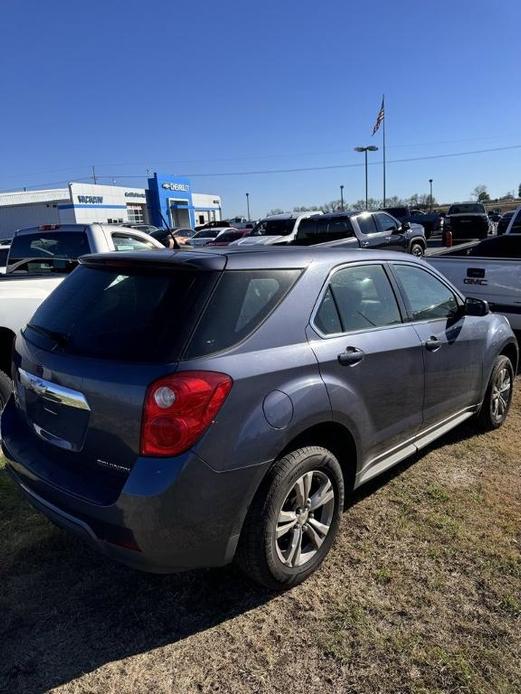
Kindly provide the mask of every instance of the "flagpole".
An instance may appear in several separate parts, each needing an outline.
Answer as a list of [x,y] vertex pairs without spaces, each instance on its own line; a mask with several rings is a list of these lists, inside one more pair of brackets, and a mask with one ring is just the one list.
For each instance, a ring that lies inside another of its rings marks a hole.
[[385,95],[383,95],[382,102],[384,110],[383,125],[382,133],[383,141],[383,207],[387,206],[386,205],[386,143],[385,126],[386,120],[385,101]]

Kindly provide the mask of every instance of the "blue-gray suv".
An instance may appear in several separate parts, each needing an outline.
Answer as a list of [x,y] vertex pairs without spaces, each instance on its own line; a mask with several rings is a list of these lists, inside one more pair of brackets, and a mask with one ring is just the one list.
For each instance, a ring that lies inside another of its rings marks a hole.
[[274,247],[250,250],[238,248],[196,252],[122,253],[85,257],[78,268],[40,306],[16,343],[12,372],[15,388],[2,416],[3,449],[11,475],[32,503],[53,521],[92,542],[105,553],[135,567],[158,572],[226,564],[235,559],[251,578],[275,590],[293,586],[314,572],[329,551],[338,530],[345,498],[352,490],[474,415],[484,429],[500,427],[508,412],[518,357],[518,345],[505,317],[491,314],[485,301],[464,298],[445,278],[420,260],[393,252]]

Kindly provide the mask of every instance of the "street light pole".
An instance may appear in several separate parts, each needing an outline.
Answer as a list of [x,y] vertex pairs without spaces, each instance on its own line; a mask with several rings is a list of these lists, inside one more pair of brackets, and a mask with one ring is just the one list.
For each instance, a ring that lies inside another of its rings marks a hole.
[[433,178],[429,179],[430,189],[430,210],[432,213],[433,203],[433,197],[432,190]]
[[341,204],[341,211],[344,211],[344,199],[343,195],[344,185],[340,185]]
[[247,216],[249,222],[250,220],[250,208],[249,197],[249,193],[246,193],[247,211]]
[[354,150],[358,152],[363,152],[365,156],[364,155],[365,165],[365,209],[368,210],[368,154],[367,156],[368,151],[377,151],[379,147],[373,146],[369,146],[365,147],[355,147]]

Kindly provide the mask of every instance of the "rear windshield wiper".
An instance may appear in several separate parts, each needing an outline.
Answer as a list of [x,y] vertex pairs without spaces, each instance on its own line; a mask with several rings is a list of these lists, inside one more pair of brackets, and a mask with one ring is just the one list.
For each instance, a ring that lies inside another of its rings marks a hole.
[[40,326],[33,323],[28,323],[26,326],[35,332],[50,338],[56,342],[59,346],[65,346],[68,342],[71,335],[51,330]]

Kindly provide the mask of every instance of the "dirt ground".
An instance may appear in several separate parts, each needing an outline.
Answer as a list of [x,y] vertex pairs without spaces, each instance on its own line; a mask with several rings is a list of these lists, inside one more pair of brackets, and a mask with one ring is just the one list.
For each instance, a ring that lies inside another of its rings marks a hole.
[[521,382],[518,378],[518,393],[507,424],[497,432],[478,436],[470,423],[456,430],[427,450],[360,491],[345,514],[340,539],[321,570],[303,585],[285,594],[273,595],[252,586],[232,568],[167,576],[144,575],[112,564],[50,524],[23,500],[0,468],[0,690],[7,692],[262,692],[405,692],[478,692],[498,694],[521,691]]

